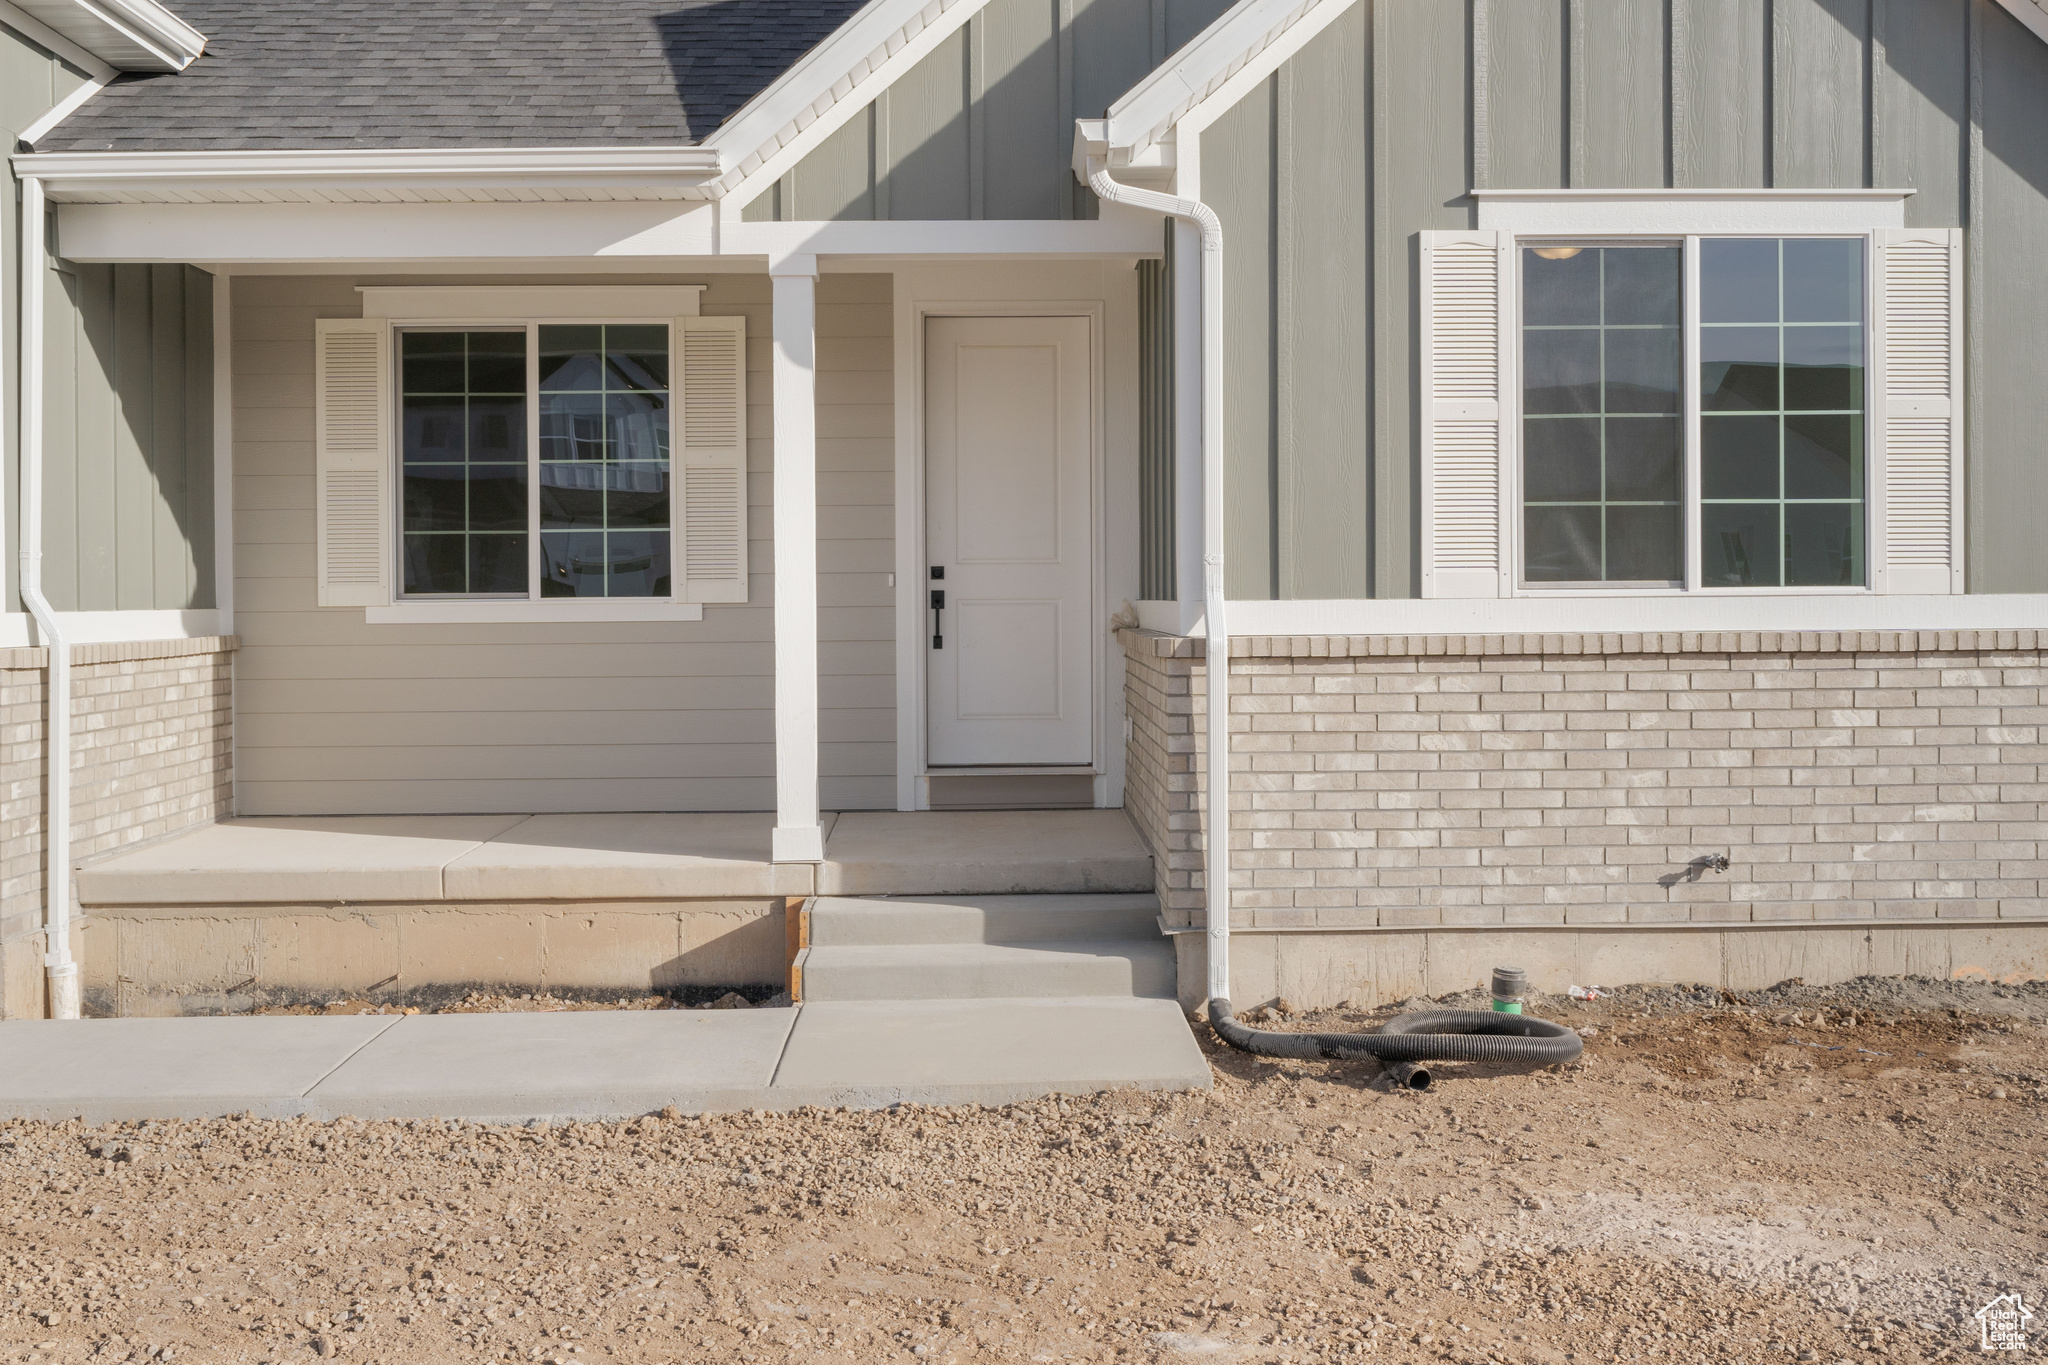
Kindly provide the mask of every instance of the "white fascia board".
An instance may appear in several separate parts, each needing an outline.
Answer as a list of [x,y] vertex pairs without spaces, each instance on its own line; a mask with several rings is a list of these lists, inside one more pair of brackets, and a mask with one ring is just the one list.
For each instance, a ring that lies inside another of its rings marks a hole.
[[[1304,600],[1232,601],[1228,607],[1232,636],[1615,633],[1723,631],[1988,630],[2038,629],[2048,618],[2048,594],[1889,595],[1866,592],[1817,593],[1779,590],[1747,593],[1708,592],[1594,596],[1560,593],[1553,596],[1462,600]],[[1200,634],[1199,621],[1185,633]]]
[[1091,256],[1120,258],[1157,257],[1162,249],[1157,217],[1106,204],[1096,220],[852,221],[783,222],[727,224],[721,238],[722,253],[777,258],[791,255],[893,257],[1058,257]]
[[[1104,121],[1112,166],[1123,166],[1166,137],[1175,124],[1247,68],[1258,67],[1254,79],[1261,79],[1356,0],[1241,0],[1166,63],[1130,89],[1109,107]],[[1314,20],[1312,27],[1279,52],[1271,49],[1306,20]]]
[[2044,42],[2048,42],[2048,10],[2034,0],[1998,0],[2001,5]]
[[8,0],[0,0],[0,24],[8,27],[92,76],[109,78],[119,70],[93,52]]
[[713,204],[638,201],[604,202],[326,204],[59,204],[59,239],[65,259],[83,262],[176,262],[196,265],[349,262],[648,260],[714,256],[719,250]]
[[13,5],[122,71],[181,72],[204,51],[207,38],[154,0],[13,0]]
[[827,124],[813,135],[819,139],[906,69],[936,41],[965,22],[987,0],[873,0],[729,118],[703,144],[721,151],[729,168],[716,193],[727,195],[795,140],[805,137],[821,119]]
[[759,258],[799,254],[880,257],[1088,256],[1130,258],[1158,256],[1162,247],[1156,217],[1109,205],[1097,220],[1030,220],[740,223],[717,229],[715,205],[638,202],[484,204],[63,204],[58,207],[59,238],[65,258],[81,262],[180,262],[213,268],[327,262],[670,262],[685,258]]
[[703,147],[544,147],[500,148],[28,153],[12,158],[16,175],[41,177],[52,201],[92,202],[95,195],[175,192],[187,201],[214,189],[245,194],[251,190],[311,187],[476,188],[697,189],[718,178],[719,153]]
[[19,134],[18,141],[31,147],[98,93],[120,73],[108,68],[101,74],[94,75]]

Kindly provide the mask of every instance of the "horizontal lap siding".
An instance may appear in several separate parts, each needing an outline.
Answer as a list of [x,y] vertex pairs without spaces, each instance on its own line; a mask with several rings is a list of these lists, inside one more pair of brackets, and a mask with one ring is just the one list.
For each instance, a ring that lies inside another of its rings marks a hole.
[[2047,427],[2048,156],[2038,132],[2048,118],[2048,48],[1991,0],[1391,0],[1361,0],[1202,134],[1202,193],[1225,220],[1230,586],[1240,598],[1408,597],[1415,594],[1417,233],[1474,226],[1472,188],[1912,187],[1905,211],[1909,226],[1969,228],[1968,548],[1972,592],[2048,592],[2048,564],[2033,530],[2048,513],[2048,463],[2038,456],[2038,432]]
[[[235,281],[237,624],[245,648],[236,663],[239,808],[245,814],[767,809],[773,806],[772,444],[770,283],[765,276],[712,276],[703,311],[748,318],[750,587],[747,604],[707,605],[703,622],[370,627],[357,610],[313,606],[312,320],[360,313],[356,279],[243,277]],[[826,275],[818,287],[818,435],[822,796],[832,809],[893,806],[894,764],[892,413],[890,280],[885,276]]]

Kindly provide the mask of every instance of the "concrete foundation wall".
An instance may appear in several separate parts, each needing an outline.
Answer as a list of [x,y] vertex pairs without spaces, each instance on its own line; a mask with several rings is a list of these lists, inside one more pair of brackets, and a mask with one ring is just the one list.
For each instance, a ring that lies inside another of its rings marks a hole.
[[[73,856],[78,863],[228,815],[232,803],[231,676],[234,638],[208,637],[200,639],[74,646],[72,661],[73,772],[72,819]],[[47,652],[40,648],[0,649],[0,1018],[40,1017],[45,1011],[43,908]]]
[[345,996],[408,1004],[426,991],[436,999],[468,990],[649,992],[689,985],[744,985],[782,982],[788,969],[782,897],[715,901],[231,906],[98,909],[84,925],[83,996],[88,1015],[159,1016],[245,1012],[258,1005],[317,1003]]
[[[1327,1007],[1350,1001],[1361,1007],[1484,987],[1495,965],[1521,966],[1536,990],[1560,994],[1571,984],[1605,986],[1650,982],[1702,983],[1732,990],[1758,990],[1794,977],[1819,986],[1870,974],[2016,982],[2048,978],[2048,923],[1998,922],[1948,926],[1883,924],[1757,925],[1734,928],[1635,926],[1588,930],[1566,928],[1383,930],[1354,933],[1232,933],[1231,1000],[1240,1010],[1282,1000],[1303,1008]],[[1207,973],[1204,935],[1176,935],[1181,1001],[1191,1009],[1201,1004]]]
[[[1678,978],[1742,986],[1885,971],[2042,976],[2048,922],[2044,639],[2035,632],[1244,638],[1234,641],[1231,678],[1233,929],[1244,929],[1232,962],[1249,1000],[1280,993],[1305,1004],[1464,988],[1512,946],[1547,986]],[[1130,806],[1157,859],[1160,895],[1171,925],[1203,924],[1202,817],[1197,794],[1205,689],[1201,641],[1126,630]],[[1725,874],[1701,860],[1727,854]]]

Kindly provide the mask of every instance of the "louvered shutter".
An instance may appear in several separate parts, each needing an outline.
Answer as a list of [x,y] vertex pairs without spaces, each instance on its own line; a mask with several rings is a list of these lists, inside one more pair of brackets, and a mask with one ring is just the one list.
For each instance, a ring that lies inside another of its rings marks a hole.
[[1875,234],[1877,366],[1873,384],[1873,481],[1877,494],[1873,587],[1879,592],[1945,594],[1965,591],[1962,537],[1961,229],[1894,229]]
[[392,521],[390,330],[383,319],[322,319],[316,321],[316,521],[317,599],[319,606],[364,607],[390,602]]
[[1502,596],[1511,589],[1503,422],[1509,355],[1506,343],[1509,234],[1493,232],[1425,232],[1420,235],[1421,374],[1420,378],[1422,595],[1437,598]]
[[676,551],[680,573],[679,600],[704,603],[744,602],[748,596],[746,449],[745,318],[720,316],[677,318],[680,409],[675,440],[679,510],[676,522]]

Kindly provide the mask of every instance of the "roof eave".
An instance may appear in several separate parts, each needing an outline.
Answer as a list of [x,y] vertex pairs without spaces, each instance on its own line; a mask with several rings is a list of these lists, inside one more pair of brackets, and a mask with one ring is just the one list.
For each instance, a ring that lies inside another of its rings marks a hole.
[[1125,93],[1106,111],[1103,136],[1112,164],[1142,161],[1151,148],[1166,138],[1173,125],[1304,18],[1323,7],[1347,8],[1354,0],[1240,0],[1186,46]]
[[181,72],[205,51],[207,38],[155,0],[11,0],[12,5],[121,71]]
[[291,196],[353,190],[435,191],[647,192],[670,198],[711,198],[723,163],[715,149],[696,147],[546,147],[496,148],[27,153],[11,158],[17,176],[41,178],[49,198],[58,202],[162,200],[176,202],[245,202],[253,195]]

